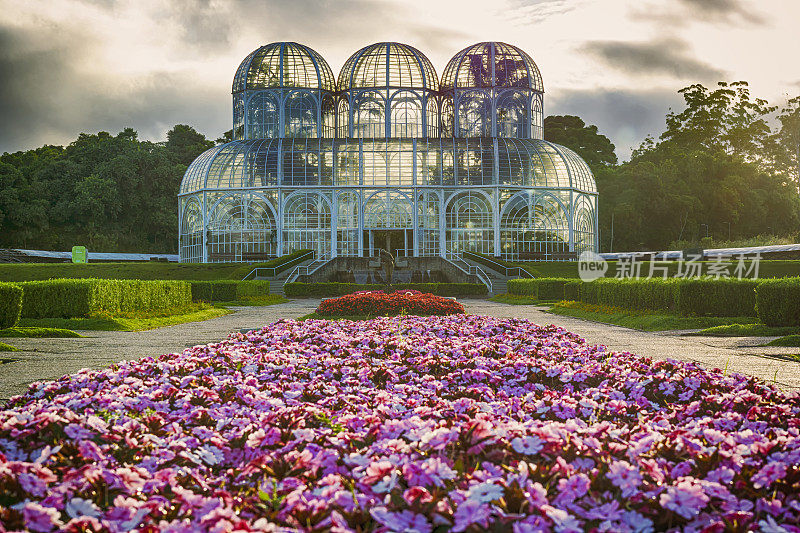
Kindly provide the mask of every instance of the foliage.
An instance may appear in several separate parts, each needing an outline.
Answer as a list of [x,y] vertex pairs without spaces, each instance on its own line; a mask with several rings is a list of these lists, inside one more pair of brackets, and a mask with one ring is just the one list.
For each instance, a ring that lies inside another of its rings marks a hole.
[[49,146],[0,156],[0,247],[69,250],[73,244],[86,245],[90,250],[142,252],[175,252],[177,240],[177,194],[180,182],[189,162],[212,144],[188,125],[176,125],[168,134],[166,143],[139,141],[134,130],[127,128],[115,136],[105,132],[82,134],[67,147]]
[[502,294],[498,294],[489,298],[489,301],[511,305],[534,305],[540,303],[537,299],[529,296],[508,294],[507,292]]
[[561,328],[538,326],[523,320],[455,315],[447,317],[380,318],[367,322],[288,320],[177,354],[146,358],[33,385],[27,394],[12,398],[0,415],[0,527],[9,530],[130,530],[209,530],[486,531],[697,531],[701,530],[774,531],[800,523],[800,479],[795,468],[800,447],[796,426],[800,411],[799,397],[745,376],[704,369],[695,363],[654,360],[593,345]]
[[564,289],[565,284],[570,280],[566,278],[536,278],[534,279],[523,279],[509,280],[507,286],[509,293],[517,295],[523,295],[530,296],[543,301],[563,300],[565,296]]
[[21,351],[17,348],[11,345],[1,342],[0,343],[0,352],[12,352]]
[[0,338],[79,338],[83,336],[69,329],[57,328],[31,327],[16,326],[9,328],[0,330]]
[[800,221],[796,159],[800,98],[790,100],[779,117],[780,129],[771,132],[767,119],[776,108],[763,100],[752,97],[745,82],[721,83],[713,90],[697,84],[681,89],[686,107],[680,112],[670,111],[666,118],[666,130],[657,143],[650,137],[633,154],[631,160],[616,167],[594,168],[598,185],[601,249],[626,250],[661,250],[678,241],[698,242],[703,235],[732,240],[743,240],[758,235],[784,236],[799,233]]
[[800,278],[787,278],[778,280],[766,280],[756,288],[756,308],[759,319],[768,326],[800,326]]
[[0,330],[13,327],[17,324],[21,315],[22,307],[23,292],[21,288],[15,285],[4,283],[0,283]]
[[315,311],[317,315],[324,317],[365,315],[372,316],[395,316],[399,314],[404,314],[421,316],[461,314],[465,313],[463,305],[452,299],[414,290],[398,290],[390,293],[379,291],[363,291],[335,298],[323,300]]
[[36,281],[21,283],[23,290],[22,317],[27,318],[57,318],[86,317],[100,313],[116,316],[127,313],[158,311],[179,312],[191,306],[191,289],[189,284],[183,281],[102,280],[97,279]]
[[583,120],[576,116],[568,115],[562,116],[555,115],[544,118],[544,136],[545,140],[568,147],[577,153],[594,170],[601,167],[616,165],[617,157],[615,153],[615,147],[607,137],[599,133],[596,125],[587,126]]
[[270,282],[265,280],[250,280],[244,281],[222,280],[217,280],[213,281],[190,281],[191,287],[192,300],[196,302],[200,301],[211,302],[227,302],[245,299],[251,297],[256,297],[265,295],[269,293]]
[[756,288],[761,280],[741,279],[726,279],[698,278],[680,280],[677,286],[676,301],[675,306],[678,313],[687,316],[691,315],[724,317],[757,316],[755,308],[756,300]]
[[[327,282],[312,283],[292,282],[284,285],[284,291],[287,297],[306,298],[340,296],[361,291],[384,290],[387,286],[379,284],[362,284]],[[462,283],[404,283],[391,285],[390,290],[403,290],[410,289],[442,296],[474,296],[487,294],[487,288],[484,284]]]

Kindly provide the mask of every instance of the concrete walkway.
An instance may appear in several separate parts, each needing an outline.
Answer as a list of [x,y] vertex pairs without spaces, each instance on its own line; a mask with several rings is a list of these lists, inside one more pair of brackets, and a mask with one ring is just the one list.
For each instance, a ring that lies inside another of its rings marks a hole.
[[[69,339],[1,339],[23,351],[0,353],[0,387],[0,400],[25,392],[28,384],[35,381],[56,379],[84,368],[98,369],[123,360],[137,359],[143,356],[179,352],[188,347],[222,340],[232,331],[256,328],[283,318],[294,318],[310,313],[317,307],[319,300],[308,299],[265,307],[239,307],[232,314],[210,320],[139,332],[113,332],[81,331],[85,338]],[[592,343],[603,344],[613,350],[628,351],[656,359],[672,358],[696,361],[709,368],[726,368],[730,371],[752,375],[790,389],[800,389],[800,363],[765,357],[764,354],[800,353],[800,348],[757,347],[772,338],[726,338],[681,336],[676,332],[649,333],[545,313],[543,307],[494,303],[486,300],[472,299],[463,301],[469,313],[503,317],[525,318],[540,324],[556,324],[580,335]]]

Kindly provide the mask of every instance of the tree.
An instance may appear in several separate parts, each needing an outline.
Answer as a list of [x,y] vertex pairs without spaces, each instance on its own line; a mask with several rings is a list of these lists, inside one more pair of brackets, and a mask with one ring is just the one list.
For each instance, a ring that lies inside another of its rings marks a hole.
[[204,135],[198,132],[193,128],[186,125],[178,124],[171,129],[167,134],[167,141],[165,145],[168,151],[172,153],[180,164],[187,166],[202,152],[214,146],[214,142],[206,139]]
[[544,121],[544,134],[545,140],[563,145],[573,150],[585,160],[593,170],[606,166],[616,165],[617,161],[615,147],[607,137],[599,133],[597,127],[593,125],[587,126],[581,118],[571,115],[563,116],[547,116]]

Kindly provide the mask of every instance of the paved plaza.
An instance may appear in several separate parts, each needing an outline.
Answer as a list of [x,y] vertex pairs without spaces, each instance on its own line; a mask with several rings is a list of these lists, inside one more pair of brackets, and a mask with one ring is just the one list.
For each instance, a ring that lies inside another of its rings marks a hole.
[[[138,332],[80,331],[86,337],[60,339],[10,338],[3,341],[20,348],[20,352],[3,352],[0,367],[0,398],[5,399],[24,392],[30,382],[58,378],[85,368],[99,369],[120,361],[181,351],[187,347],[223,340],[231,331],[256,328],[284,318],[295,318],[311,313],[317,306],[320,300],[303,299],[266,307],[237,307],[232,314],[209,320]],[[512,318],[525,318],[539,324],[556,324],[582,336],[592,343],[607,345],[611,350],[628,351],[656,359],[670,358],[695,361],[709,368],[720,368],[755,376],[788,389],[800,390],[800,363],[768,356],[797,353],[800,348],[758,347],[774,337],[727,338],[684,336],[679,332],[646,332],[546,313],[544,307],[500,304],[485,300],[461,300],[469,313]]]

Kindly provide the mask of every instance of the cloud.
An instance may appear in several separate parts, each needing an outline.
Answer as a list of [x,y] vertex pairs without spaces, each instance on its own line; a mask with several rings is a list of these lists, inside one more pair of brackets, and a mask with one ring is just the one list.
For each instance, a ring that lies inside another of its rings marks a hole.
[[705,81],[715,81],[725,78],[725,72],[691,56],[691,50],[686,42],[672,38],[667,38],[654,41],[644,42],[602,41],[590,41],[579,47],[580,51],[591,54],[613,67],[623,72],[637,76],[666,75],[680,79],[689,79]]
[[664,89],[636,90],[611,89],[609,90],[561,90],[554,96],[548,96],[545,102],[546,115],[563,115],[567,114],[580,116],[588,124],[597,125],[600,133],[609,137],[616,147],[616,152],[620,160],[628,159],[633,149],[637,147],[648,134],[657,138],[665,128],[665,116],[670,108],[681,108],[684,100],[677,92]]
[[764,14],[756,10],[758,2],[752,2],[746,3],[741,0],[678,0],[671,2],[662,2],[659,6],[649,5],[645,8],[638,8],[633,11],[634,18],[653,21],[670,26],[685,26],[694,22],[735,25],[750,25],[757,26],[767,24],[767,19]]

